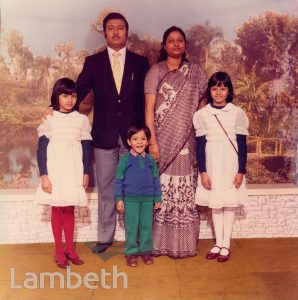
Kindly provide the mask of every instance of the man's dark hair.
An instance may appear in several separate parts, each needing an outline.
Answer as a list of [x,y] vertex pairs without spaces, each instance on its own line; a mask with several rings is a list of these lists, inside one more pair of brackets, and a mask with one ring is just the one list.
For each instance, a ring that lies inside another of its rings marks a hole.
[[120,19],[124,21],[127,32],[129,29],[129,25],[127,21],[123,15],[119,13],[115,12],[111,12],[113,13],[110,13],[104,18],[103,23],[103,29],[105,33],[106,29],[106,25],[109,20],[114,19]]

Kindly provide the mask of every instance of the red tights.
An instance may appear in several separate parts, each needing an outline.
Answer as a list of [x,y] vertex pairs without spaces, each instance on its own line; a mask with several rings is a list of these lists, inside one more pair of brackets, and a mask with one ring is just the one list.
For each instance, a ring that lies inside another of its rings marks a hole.
[[[73,244],[74,228],[74,206],[58,207],[52,206],[51,222],[53,234],[54,235],[56,256],[64,255],[65,252],[70,254],[74,252]],[[65,241],[66,246],[65,251],[62,245],[62,231],[64,231]]]

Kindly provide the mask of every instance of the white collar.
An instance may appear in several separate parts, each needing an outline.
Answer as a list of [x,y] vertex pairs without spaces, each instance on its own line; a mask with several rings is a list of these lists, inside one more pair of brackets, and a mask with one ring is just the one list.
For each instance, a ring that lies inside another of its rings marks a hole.
[[210,103],[204,107],[206,108],[206,109],[209,113],[214,114],[216,115],[222,113],[220,112],[225,112],[230,111],[235,109],[236,107],[235,105],[229,102],[229,103],[226,104],[224,108],[219,109],[212,107]]
[[120,55],[121,56],[125,58],[126,54],[126,47],[123,48],[118,51],[116,51],[113,49],[109,47],[107,47],[107,52],[108,50],[109,57],[112,57],[115,52],[118,52]]
[[61,118],[73,117],[77,117],[79,114],[79,112],[75,111],[73,111],[69,113],[65,113],[57,111],[54,110],[53,115],[54,115]]

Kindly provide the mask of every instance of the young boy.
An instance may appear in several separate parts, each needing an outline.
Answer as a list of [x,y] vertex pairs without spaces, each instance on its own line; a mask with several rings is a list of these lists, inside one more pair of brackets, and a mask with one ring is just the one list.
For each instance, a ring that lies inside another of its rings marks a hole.
[[133,267],[137,267],[137,256],[141,255],[144,263],[148,265],[154,263],[151,256],[152,248],[152,232],[153,204],[154,202],[154,209],[159,209],[161,206],[161,190],[159,178],[158,168],[153,157],[145,152],[147,146],[151,136],[149,128],[145,126],[133,126],[129,128],[127,135],[128,137],[127,142],[132,149],[120,159],[117,169],[115,185],[116,203],[117,210],[124,213],[125,220],[126,240],[124,252],[126,256],[128,266]]

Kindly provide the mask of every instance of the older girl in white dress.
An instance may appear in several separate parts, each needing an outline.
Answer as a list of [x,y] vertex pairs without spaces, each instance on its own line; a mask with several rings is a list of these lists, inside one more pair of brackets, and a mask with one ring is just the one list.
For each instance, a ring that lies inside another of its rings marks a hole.
[[228,260],[230,256],[230,242],[234,220],[235,212],[235,208],[246,200],[247,196],[245,184],[246,163],[247,159],[246,138],[248,134],[248,119],[244,111],[231,103],[233,99],[233,88],[231,80],[228,74],[223,72],[217,72],[210,77],[206,92],[206,96],[208,104],[202,109],[196,112],[193,119],[197,140],[197,158],[200,175],[198,181],[198,185],[196,193],[196,204],[204,206],[209,206],[212,210],[212,217],[216,239],[216,244],[207,254],[206,259],[216,259],[220,262],[224,262]]
[[[76,103],[76,87],[73,80],[66,78],[61,78],[55,84],[52,91],[51,104],[54,110],[52,116],[49,115],[38,128],[39,141],[38,146],[37,156],[41,179],[41,183],[37,191],[36,196],[38,203],[52,206],[51,217],[51,222],[55,243],[55,259],[58,266],[62,268],[66,268],[69,260],[74,264],[79,265],[84,263],[74,250],[73,242],[74,228],[74,206],[87,206],[87,196],[85,190],[88,186],[90,169],[90,147],[91,137],[90,133],[91,129],[88,118],[74,110]],[[62,244],[62,232],[64,232],[66,245],[64,250]]]

